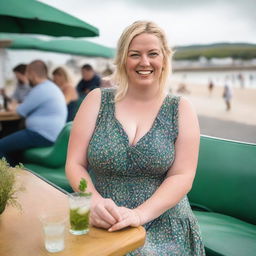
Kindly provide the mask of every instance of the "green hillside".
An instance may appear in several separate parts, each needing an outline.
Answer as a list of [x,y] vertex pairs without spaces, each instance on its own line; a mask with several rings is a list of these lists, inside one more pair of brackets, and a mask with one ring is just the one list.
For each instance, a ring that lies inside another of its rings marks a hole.
[[175,53],[174,54],[174,59],[177,60],[195,60],[202,56],[206,57],[208,59],[215,57],[218,58],[222,58],[231,57],[235,59],[242,59],[246,60],[254,58],[256,58],[256,44],[238,43],[217,43],[219,44],[202,45],[180,46],[174,48]]

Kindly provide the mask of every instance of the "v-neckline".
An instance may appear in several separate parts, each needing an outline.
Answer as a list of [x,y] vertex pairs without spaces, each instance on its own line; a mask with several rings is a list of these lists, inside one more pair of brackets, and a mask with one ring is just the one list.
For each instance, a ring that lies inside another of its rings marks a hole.
[[164,98],[162,103],[154,120],[149,130],[140,138],[139,139],[135,144],[130,144],[129,136],[128,135],[122,124],[116,117],[116,106],[114,101],[113,106],[113,116],[115,121],[118,125],[126,139],[126,140],[128,147],[134,148],[135,147],[150,133],[153,129],[155,125],[158,118],[158,117],[162,111],[163,108],[167,100],[168,96],[168,93]]

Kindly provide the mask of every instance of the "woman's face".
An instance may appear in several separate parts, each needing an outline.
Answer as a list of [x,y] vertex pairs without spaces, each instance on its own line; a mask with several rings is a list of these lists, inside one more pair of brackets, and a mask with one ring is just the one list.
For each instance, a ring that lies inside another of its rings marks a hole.
[[129,84],[133,86],[139,86],[143,87],[148,86],[159,86],[159,80],[162,72],[163,66],[163,54],[161,48],[161,43],[158,37],[152,34],[143,33],[143,34],[137,36],[132,40],[128,50],[128,54],[126,64],[126,71],[128,78]]
[[58,74],[54,74],[56,75],[53,75],[53,82],[58,85],[60,86],[62,84],[63,80],[62,76]]

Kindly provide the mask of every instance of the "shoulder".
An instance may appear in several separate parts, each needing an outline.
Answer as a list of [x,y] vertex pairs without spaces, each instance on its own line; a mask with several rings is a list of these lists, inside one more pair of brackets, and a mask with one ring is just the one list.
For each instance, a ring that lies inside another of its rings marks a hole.
[[183,97],[179,97],[179,110],[182,111],[195,110],[193,105],[187,98]]
[[58,86],[56,84],[49,80],[46,80],[38,84],[34,87],[33,86],[33,91],[51,91],[56,89],[56,86],[58,89]]
[[190,101],[185,97],[177,95],[169,94],[168,95],[168,99],[170,103],[172,106],[176,106],[178,111],[180,112],[181,110],[181,112],[194,109],[194,108]]
[[74,87],[70,84],[68,84],[68,85],[64,87],[63,91],[67,92],[71,92],[76,91]]
[[100,108],[101,100],[101,90],[98,88],[89,92],[83,101],[79,110],[83,112],[86,111],[86,112],[89,111],[93,113],[98,113]]
[[178,106],[180,102],[181,97],[180,96],[169,93],[167,96],[167,100],[172,104],[170,105],[177,105]]
[[198,118],[197,115],[196,110],[192,103],[186,98],[184,97],[180,97],[180,99],[178,111],[179,127],[182,129],[187,129],[192,131],[193,129],[198,130],[199,130]]
[[100,89],[102,94],[105,95],[110,95],[114,96],[116,92],[116,90],[117,89],[108,87],[106,88],[102,88]]
[[42,91],[44,90],[46,96],[53,98],[59,98],[61,96],[62,98],[63,93],[61,89],[61,88],[57,87],[59,86],[57,85],[53,82],[49,80],[48,80],[43,83],[43,86],[40,86]]
[[99,112],[101,104],[101,90],[98,88],[93,90],[89,93],[87,95],[84,99],[80,106],[78,111],[75,117],[74,122],[76,129],[80,130],[82,128],[84,132],[84,127],[87,127],[87,131],[89,129],[93,130],[94,129]]
[[97,88],[93,90],[88,93],[84,100],[84,102],[91,103],[95,102],[95,104],[99,104],[101,100],[101,93],[102,95],[100,88]]

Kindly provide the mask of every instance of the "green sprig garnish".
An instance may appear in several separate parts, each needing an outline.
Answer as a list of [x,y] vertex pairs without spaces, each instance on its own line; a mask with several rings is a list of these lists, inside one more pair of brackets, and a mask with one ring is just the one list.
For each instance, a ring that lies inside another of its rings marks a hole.
[[80,180],[79,189],[81,192],[85,192],[87,187],[87,183],[85,179],[83,178]]
[[80,192],[78,193],[82,196],[89,196],[93,194],[89,192],[88,194],[86,191],[87,187],[87,183],[85,179],[83,178],[81,178],[79,186],[79,187]]

